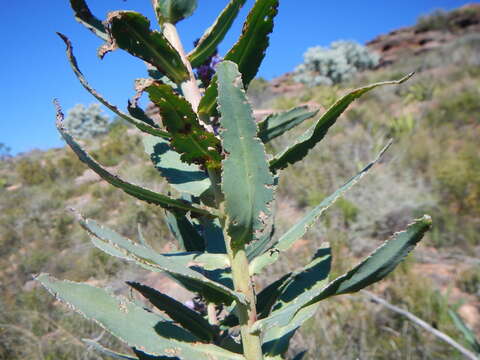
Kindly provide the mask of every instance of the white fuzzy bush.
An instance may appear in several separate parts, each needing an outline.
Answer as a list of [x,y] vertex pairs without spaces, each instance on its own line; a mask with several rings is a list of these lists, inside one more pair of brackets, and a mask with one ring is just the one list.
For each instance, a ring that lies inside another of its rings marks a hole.
[[75,138],[84,139],[90,139],[103,134],[107,132],[109,120],[108,116],[104,115],[98,103],[94,103],[86,107],[82,104],[78,104],[69,110],[65,122],[66,127]]
[[378,55],[369,51],[366,47],[359,44],[353,41],[336,41],[331,44],[329,48],[318,46],[312,47],[307,50],[304,55],[304,62],[295,68],[294,77],[295,81],[303,83],[308,86],[329,85],[340,83],[348,79],[354,74],[359,71],[372,68],[378,65],[379,59]]

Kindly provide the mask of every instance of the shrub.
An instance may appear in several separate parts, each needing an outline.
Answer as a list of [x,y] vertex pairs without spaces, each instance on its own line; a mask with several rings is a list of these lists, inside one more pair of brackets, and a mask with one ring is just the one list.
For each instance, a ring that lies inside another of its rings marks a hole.
[[[141,14],[129,11],[115,11],[102,23],[92,15],[84,1],[71,1],[77,18],[107,43],[102,47],[101,56],[118,47],[147,62],[171,80],[176,86],[150,79],[136,90],[146,92],[161,114],[162,127],[151,120],[141,108],[130,103],[130,116],[111,104],[109,108],[147,134],[144,138],[145,151],[171,190],[165,194],[129,182],[101,165],[75,140],[62,123],[63,114],[57,102],[57,128],[77,156],[108,183],[137,199],[162,208],[172,234],[178,242],[178,251],[159,253],[140,233],[138,243],[90,219],[79,216],[79,222],[88,232],[94,245],[105,253],[134,263],[150,271],[165,273],[195,295],[190,307],[148,286],[135,282],[126,283],[161,312],[149,310],[139,302],[117,297],[106,290],[86,284],[58,280],[46,273],[36,276],[44,287],[84,316],[96,321],[131,347],[136,359],[158,358],[240,360],[281,359],[288,350],[290,339],[298,328],[315,313],[321,301],[338,295],[355,292],[382,279],[395,269],[429,230],[432,220],[426,215],[409,224],[405,231],[397,233],[356,266],[347,265],[349,272],[330,281],[332,256],[330,245],[326,242],[313,252],[313,257],[297,270],[288,272],[262,289],[255,288],[255,280],[275,264],[285,261],[285,252],[304,236],[322,214],[353,186],[378,162],[388,146],[346,183],[321,201],[280,238],[274,238],[274,221],[275,193],[282,170],[300,162],[322,140],[341,114],[357,98],[379,86],[400,84],[409,78],[373,84],[351,91],[339,99],[296,140],[275,156],[267,156],[264,145],[317,114],[304,106],[269,116],[257,124],[244,92],[261,65],[277,11],[278,0],[257,0],[249,13],[239,40],[216,68],[216,75],[202,96],[191,69],[201,64],[212,55],[244,2],[232,0],[190,54],[185,55],[175,24],[195,11],[196,1],[169,1],[153,0],[153,6],[163,32],[151,31],[149,21]],[[99,99],[99,94],[87,86],[72,52],[71,43],[64,35],[60,35],[67,45],[67,54],[76,74],[87,89]],[[344,201],[339,205],[347,223],[355,218],[357,211],[354,205]],[[89,341],[93,346],[118,358],[133,357],[107,350],[94,341]],[[355,58],[346,44],[338,44],[338,48],[356,65]],[[94,264],[105,264],[107,257],[94,257]],[[117,198],[111,207],[122,207]],[[148,217],[141,215],[139,219],[148,224]]]
[[103,115],[99,104],[95,103],[86,107],[82,104],[78,104],[69,110],[65,122],[66,128],[76,137],[80,139],[90,139],[106,133],[107,131],[109,120],[107,116]]
[[349,79],[357,72],[373,68],[378,65],[379,60],[379,56],[371,52],[365,47],[353,41],[336,41],[331,44],[329,48],[318,46],[310,48],[304,53],[304,63],[299,65],[294,72],[294,79],[309,86],[328,85],[337,84]]

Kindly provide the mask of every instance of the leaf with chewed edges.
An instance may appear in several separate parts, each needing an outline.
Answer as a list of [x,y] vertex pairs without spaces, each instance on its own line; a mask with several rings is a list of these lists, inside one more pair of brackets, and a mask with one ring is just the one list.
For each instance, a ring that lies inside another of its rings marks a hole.
[[406,230],[394,234],[393,236],[355,267],[345,274],[337,278],[322,289],[314,287],[303,292],[278,309],[275,309],[267,318],[259,320],[252,326],[252,332],[264,331],[274,327],[284,327],[288,325],[299,311],[322,300],[332,296],[348,293],[356,292],[372,284],[381,280],[394,270],[399,263],[410,253],[423,236],[431,227],[431,218],[426,215],[408,226]]
[[150,312],[135,304],[123,298],[118,298],[113,296],[105,290],[85,284],[58,280],[47,274],[41,274],[35,278],[50,292],[73,309],[88,319],[94,320],[105,329],[130,346],[151,355],[184,358],[190,358],[200,360],[209,360],[213,359],[222,360],[245,359],[242,355],[236,354],[214,345],[201,343],[194,335],[174,324],[162,315]]
[[225,61],[216,66],[219,82],[219,110],[221,114],[220,125],[221,123],[220,135],[223,147],[227,155],[222,164],[222,190],[225,196],[225,209],[228,220],[228,226],[227,230],[232,240],[232,248],[242,247],[258,237],[264,229],[265,224],[271,214],[271,203],[273,199],[273,177],[269,170],[264,145],[256,136],[257,128],[250,106],[247,101],[236,63]]
[[66,53],[72,69],[83,87],[97,99],[101,103],[113,112],[142,131],[155,136],[168,139],[170,136],[167,132],[160,129],[155,125],[146,123],[142,120],[129,115],[123,112],[116,106],[107,101],[106,99],[93,88],[90,85],[79,68],[77,61],[73,53],[73,48],[69,39],[64,35],[60,33],[57,33],[61,39],[66,43]]
[[207,29],[194,49],[187,56],[193,68],[197,67],[203,64],[209,57],[213,55],[218,45],[223,39],[230,28],[246,0],[231,0],[214,22],[214,24]]
[[190,164],[195,163],[195,164],[204,165],[208,168],[218,168],[222,159],[220,143],[219,139],[212,133],[206,130],[199,120],[190,103],[184,98],[176,94],[172,88],[168,85],[157,83],[152,83],[144,89],[149,95],[151,101],[159,108],[163,124],[171,136],[170,144],[172,148],[181,154],[181,160]]
[[338,118],[348,107],[352,102],[371,90],[379,86],[397,84],[401,84],[410,78],[414,74],[412,73],[399,80],[393,81],[388,81],[376,83],[360,88],[351,91],[338,100],[304,133],[296,140],[294,144],[289,146],[280,153],[276,155],[270,162],[270,169],[274,172],[285,168],[289,165],[293,164],[303,159],[311,149],[324,138],[331,126],[333,126]]
[[[269,45],[269,36],[273,29],[274,23],[274,19],[278,11],[279,0],[256,0],[243,26],[242,34],[236,44],[229,50],[223,59],[236,63],[241,74],[244,87],[246,89],[251,81],[256,75],[265,55],[266,50]],[[216,111],[218,91],[217,77],[214,77],[210,85],[206,90],[204,96],[200,102],[198,110],[199,114],[211,115]]]
[[108,41],[109,37],[104,26],[102,22],[92,14],[85,0],[70,0],[71,7],[74,11],[76,20],[87,28],[104,41]]
[[195,10],[197,6],[197,0],[152,0],[152,4],[158,20],[160,24],[167,23],[175,24],[180,21],[192,15]]
[[181,200],[171,198],[167,196],[160,194],[139,186],[127,182],[115,175],[109,172],[90,156],[73,138],[66,130],[62,124],[63,118],[63,114],[57,101],[57,128],[62,136],[81,161],[83,162],[103,179],[112,185],[122,190],[132,196],[141,200],[158,205],[166,209],[173,211],[187,212],[190,211],[197,214],[202,215],[212,216],[209,211]]
[[326,210],[335,203],[335,201],[343,195],[350,189],[376,164],[391,145],[391,140],[380,152],[374,160],[361,170],[358,174],[353,177],[309,212],[274,243],[271,248],[253,260],[250,265],[250,274],[258,274],[266,267],[274,263],[279,259],[281,252],[285,252],[287,250],[298,240],[302,238],[311,227]]
[[189,79],[188,71],[183,62],[179,54],[162,33],[157,31],[150,31],[150,21],[140,13],[129,11],[117,11],[109,13],[106,23],[108,24],[107,29],[111,38],[111,43],[104,47],[99,53],[102,58],[107,52],[120,48],[154,66],[161,72],[167,76],[176,83],[181,83]]
[[270,141],[283,134],[287,131],[307,120],[315,116],[319,110],[311,111],[308,106],[299,106],[286,111],[269,115],[262,121],[258,123],[259,128],[258,137],[265,143]]
[[80,221],[81,225],[86,229],[96,242],[100,241],[113,248],[115,252],[109,251],[110,254],[122,254],[118,257],[134,262],[151,271],[164,272],[171,276],[183,285],[187,284],[189,290],[196,292],[200,294],[210,301],[217,303],[230,303],[234,300],[244,303],[246,301],[244,296],[234,291],[230,288],[208,277],[209,272],[214,273],[224,277],[226,271],[229,266],[229,261],[227,256],[220,254],[190,253],[159,254],[151,249],[136,243],[105,227],[101,226],[93,220],[88,219]]

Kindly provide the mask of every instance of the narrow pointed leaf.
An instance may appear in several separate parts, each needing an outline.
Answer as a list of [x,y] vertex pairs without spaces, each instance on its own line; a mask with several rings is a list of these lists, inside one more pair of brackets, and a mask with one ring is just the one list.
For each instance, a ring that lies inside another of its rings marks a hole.
[[171,149],[169,142],[160,138],[152,136],[144,136],[143,141],[145,150],[155,167],[174,189],[182,193],[187,193],[199,198],[204,193],[211,188],[211,183],[209,178],[205,171],[200,169],[199,165],[182,162],[180,154]]
[[243,356],[230,352],[214,345],[203,344],[194,336],[185,330],[170,322],[160,315],[148,311],[123,298],[117,298],[102,289],[84,284],[66,281],[60,281],[46,274],[41,274],[35,278],[52,294],[88,319],[94,320],[100,325],[115,336],[129,345],[150,355],[197,359],[198,360],[210,360],[215,357],[220,360],[244,359]]
[[83,162],[103,179],[112,185],[122,190],[128,194],[141,200],[158,205],[166,209],[174,211],[188,212],[189,211],[201,215],[211,215],[209,211],[180,200],[174,199],[133,184],[127,182],[115,175],[109,172],[97,162],[83,149],[79,145],[64,128],[62,123],[63,119],[63,115],[58,104],[57,105],[57,128],[62,136],[81,161]]
[[138,360],[138,358],[129,355],[118,353],[104,347],[97,342],[93,340],[87,339],[82,339],[83,341],[98,352],[111,358],[125,360]]
[[217,334],[217,331],[208,322],[203,316],[174,299],[152,288],[136,282],[128,282],[126,283],[142,294],[145,298],[149,300],[152,305],[169,316],[173,321],[177,323],[200,339],[207,342],[211,342]]
[[246,0],[231,0],[215,21],[213,25],[208,28],[200,39],[197,45],[187,56],[191,64],[194,68],[199,66],[205,62],[209,57],[213,55],[217,47],[225,36]]
[[149,95],[151,101],[160,108],[160,113],[162,117],[162,122],[171,135],[171,147],[181,154],[182,161],[189,163],[204,165],[210,168],[218,168],[222,158],[220,154],[221,150],[219,139],[214,134],[207,131],[200,123],[190,103],[183,98],[176,94],[170,86],[163,84],[155,83],[145,88]]
[[188,284],[188,288],[203,295],[207,300],[217,303],[230,303],[234,300],[244,303],[246,298],[240,294],[235,292],[226,286],[209,278],[201,273],[207,273],[207,270],[214,270],[220,272],[229,266],[228,257],[218,254],[184,253],[163,255],[130,240],[107,228],[101,226],[91,219],[81,221],[81,224],[96,241],[101,241],[115,248],[117,252],[122,254],[121,258],[135,262],[151,271],[164,272],[176,279],[183,284]]
[[387,241],[359,264],[350,271],[336,279],[320,290],[316,287],[305,291],[297,297],[278,310],[274,310],[268,318],[257,321],[252,327],[252,332],[255,332],[277,326],[281,327],[287,326],[293,317],[303,308],[317,303],[322,300],[332,296],[359,291],[359,290],[381,280],[391,272],[405,258],[431,227],[431,218],[426,215],[408,226],[406,230],[395,234]]
[[400,84],[409,79],[414,74],[412,73],[397,81],[389,81],[376,83],[351,91],[334,103],[317,121],[317,122],[298,138],[294,144],[288,147],[282,152],[274,157],[270,162],[270,170],[275,171],[280,170],[285,168],[289,165],[301,160],[306,156],[311,149],[324,138],[331,126],[333,126],[338,118],[348,107],[352,102],[371,90],[379,86],[395,84]]
[[391,140],[380,152],[376,158],[365,167],[356,175],[349,180],[337,190],[325,199],[318,205],[308,213],[275,242],[271,248],[264,253],[253,260],[250,265],[250,270],[251,274],[258,274],[266,267],[278,260],[280,253],[289,249],[295,242],[303,237],[306,233],[315,223],[318,219],[328,208],[334,204],[337,199],[343,195],[357,183],[382,157],[391,145]]
[[271,214],[270,204],[273,199],[273,176],[269,171],[264,147],[260,140],[256,137],[257,129],[251,108],[246,99],[238,69],[235,63],[228,61],[218,64],[217,71],[219,78],[219,106],[221,130],[220,135],[222,139],[224,149],[227,154],[223,163],[222,190],[225,195],[225,207],[228,218],[228,232],[232,239],[232,247],[244,246],[254,239],[259,237],[264,229],[264,224]]
[[205,240],[203,239],[189,219],[183,214],[176,214],[167,212],[165,219],[170,230],[179,243],[181,248],[186,251],[196,251],[201,252],[205,251]]
[[89,92],[101,103],[113,112],[123,119],[135,126],[142,131],[158,137],[167,138],[171,137],[168,133],[135,118],[123,112],[114,105],[109,102],[100,94],[94,89],[90,85],[86,80],[83,74],[79,68],[75,57],[74,57],[72,44],[66,36],[60,33],[57,33],[61,39],[66,43],[66,54],[69,60],[69,62],[73,71],[84,88]]
[[104,26],[102,22],[92,14],[85,0],[70,0],[70,4],[75,14],[75,19],[80,23],[86,27],[96,35],[104,41],[108,41],[109,37]]
[[456,327],[462,334],[470,347],[476,354],[480,355],[480,343],[477,339],[475,334],[472,329],[468,327],[460,316],[453,310],[449,309],[448,312],[454,323]]
[[[274,23],[274,19],[277,14],[277,9],[279,4],[279,0],[257,0],[249,14],[244,24],[242,33],[239,39],[229,52],[225,55],[224,60],[234,61],[238,66],[239,71],[242,75],[242,79],[245,89],[248,88],[249,83],[256,75],[265,55],[265,52],[269,44],[269,36],[273,29]],[[216,105],[218,92],[216,76],[212,81],[200,103],[198,111],[202,114],[211,115],[216,111]]]
[[318,113],[318,110],[312,111],[306,106],[300,106],[284,112],[269,115],[267,118],[258,124],[259,129],[258,137],[265,143],[266,143],[283,134],[292,128],[300,124],[304,121],[313,117]]
[[139,13],[128,11],[117,11],[109,14],[107,19],[108,29],[112,42],[100,52],[102,58],[106,52],[120,48],[156,67],[161,72],[167,76],[176,83],[181,83],[189,79],[188,71],[178,53],[168,41],[162,33],[150,30],[150,21],[145,17]]

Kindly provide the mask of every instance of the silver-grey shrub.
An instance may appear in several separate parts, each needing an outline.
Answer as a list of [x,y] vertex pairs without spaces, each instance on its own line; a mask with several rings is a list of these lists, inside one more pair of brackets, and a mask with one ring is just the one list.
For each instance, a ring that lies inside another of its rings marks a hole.
[[357,42],[340,40],[332,43],[329,48],[320,46],[310,47],[304,54],[304,62],[295,68],[294,79],[309,86],[326,85],[338,84],[348,79],[357,72],[376,67],[379,62],[379,56]]
[[65,122],[66,128],[76,137],[80,139],[90,139],[106,133],[108,129],[109,117],[103,114],[99,104],[97,103],[93,103],[86,107],[82,104],[77,104],[69,110]]

